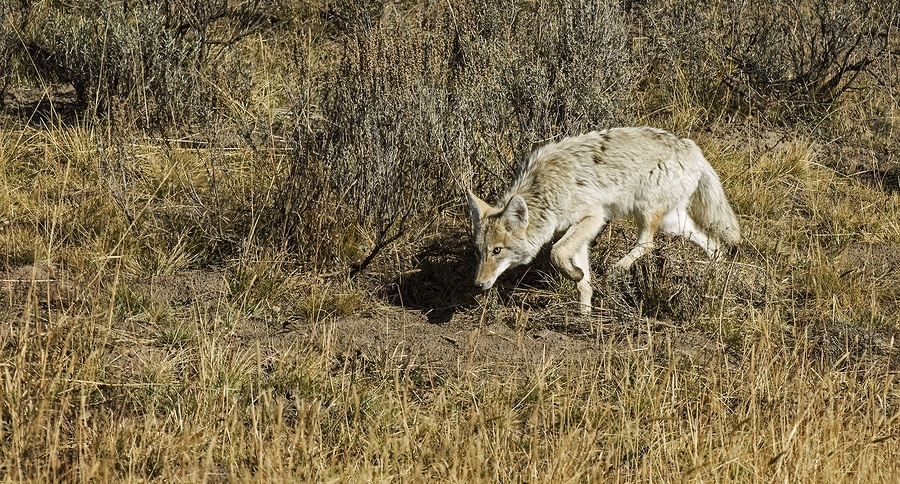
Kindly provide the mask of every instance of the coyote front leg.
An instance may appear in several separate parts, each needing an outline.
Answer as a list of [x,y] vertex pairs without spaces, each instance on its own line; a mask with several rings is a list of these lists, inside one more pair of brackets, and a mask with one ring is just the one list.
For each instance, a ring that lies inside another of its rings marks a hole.
[[590,244],[604,227],[606,220],[602,214],[597,214],[587,217],[570,227],[563,236],[553,246],[551,250],[551,262],[568,278],[575,281],[579,296],[581,314],[590,314],[591,308],[592,287],[590,283],[589,250]]

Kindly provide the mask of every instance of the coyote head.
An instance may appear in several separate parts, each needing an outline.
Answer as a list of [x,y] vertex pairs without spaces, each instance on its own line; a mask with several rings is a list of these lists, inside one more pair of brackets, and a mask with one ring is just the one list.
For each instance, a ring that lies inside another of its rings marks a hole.
[[533,259],[537,251],[529,241],[526,232],[529,221],[528,209],[524,199],[515,194],[504,207],[493,207],[476,196],[470,191],[466,191],[471,213],[474,242],[478,253],[479,263],[474,285],[483,290],[490,289],[501,274],[509,268],[528,263]]

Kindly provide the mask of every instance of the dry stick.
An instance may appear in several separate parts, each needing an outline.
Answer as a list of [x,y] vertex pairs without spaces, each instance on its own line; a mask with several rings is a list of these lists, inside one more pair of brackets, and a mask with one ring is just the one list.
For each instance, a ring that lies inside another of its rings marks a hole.
[[380,232],[374,248],[369,253],[362,261],[351,266],[349,276],[353,277],[363,271],[375,258],[380,252],[402,236],[405,232],[404,227],[411,214],[411,210],[407,210],[399,220],[398,229],[392,236],[385,238],[385,236],[395,224],[398,219],[396,218],[392,219],[388,225]]

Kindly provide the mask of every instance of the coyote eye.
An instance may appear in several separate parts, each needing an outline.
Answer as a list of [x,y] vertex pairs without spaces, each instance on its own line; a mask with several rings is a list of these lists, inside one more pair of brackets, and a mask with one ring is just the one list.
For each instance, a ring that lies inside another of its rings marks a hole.
[[502,250],[502,248],[500,247],[496,247],[492,250],[492,254],[495,255],[499,255]]

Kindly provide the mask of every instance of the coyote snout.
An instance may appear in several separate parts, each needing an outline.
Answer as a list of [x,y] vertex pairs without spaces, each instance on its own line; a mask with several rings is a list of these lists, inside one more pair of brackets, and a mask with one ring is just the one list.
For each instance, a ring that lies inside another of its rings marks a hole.
[[576,282],[582,313],[590,314],[592,292],[588,262],[589,246],[610,219],[632,215],[639,231],[636,245],[613,266],[619,270],[628,269],[634,261],[653,249],[653,237],[657,230],[684,236],[704,249],[710,257],[717,257],[722,243],[734,245],[740,242],[739,225],[717,175],[694,142],[654,128],[635,128],[617,128],[568,138],[539,148],[522,164],[512,185],[496,205],[490,205],[467,190],[474,240],[480,258],[474,285],[483,290],[490,289],[502,273],[510,268],[531,262],[542,247],[561,234],[551,248],[551,262],[568,278]]

